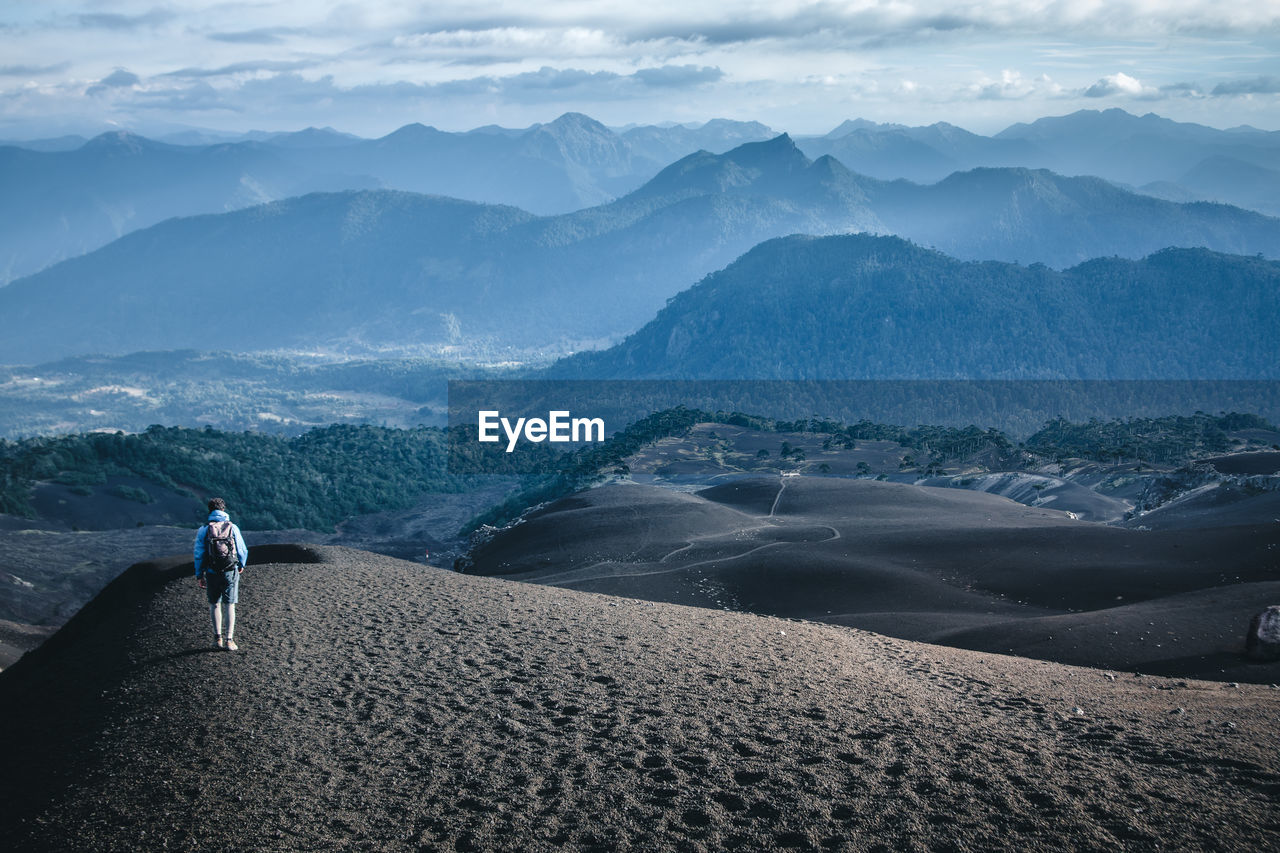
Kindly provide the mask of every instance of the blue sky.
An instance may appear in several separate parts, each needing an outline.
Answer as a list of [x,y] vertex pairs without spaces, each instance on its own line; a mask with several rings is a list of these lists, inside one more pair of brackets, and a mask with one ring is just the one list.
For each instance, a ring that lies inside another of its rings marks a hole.
[[492,0],[422,2],[29,2],[6,0],[0,8],[0,137],[20,138],[121,126],[150,133],[187,125],[228,131],[296,129],[314,124],[375,137],[414,120],[452,131],[493,123],[519,128],[577,110],[610,124],[704,121],[714,117],[755,120],[795,133],[823,133],[851,117],[925,125],[941,119],[984,134],[1041,116],[1112,107],[1222,127],[1244,124],[1280,131],[1280,0],[1228,3],[1199,0],[1011,0],[940,3],[921,0],[710,2],[660,0],[523,2]]

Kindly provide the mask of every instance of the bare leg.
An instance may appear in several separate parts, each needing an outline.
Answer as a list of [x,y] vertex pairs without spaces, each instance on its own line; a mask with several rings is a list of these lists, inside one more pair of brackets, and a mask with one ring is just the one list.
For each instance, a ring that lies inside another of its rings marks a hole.
[[225,638],[230,641],[233,636],[235,626],[236,606],[233,602],[226,605],[227,614],[226,619],[226,627]]
[[216,636],[220,639],[222,635],[222,615],[219,603],[210,604],[210,611],[213,628]]

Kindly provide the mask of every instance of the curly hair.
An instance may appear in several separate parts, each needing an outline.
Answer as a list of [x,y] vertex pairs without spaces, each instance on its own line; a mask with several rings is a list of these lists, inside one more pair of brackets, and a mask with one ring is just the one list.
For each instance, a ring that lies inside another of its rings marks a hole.
[[216,497],[209,500],[207,505],[210,512],[215,511],[225,511],[227,507],[225,500],[219,497]]

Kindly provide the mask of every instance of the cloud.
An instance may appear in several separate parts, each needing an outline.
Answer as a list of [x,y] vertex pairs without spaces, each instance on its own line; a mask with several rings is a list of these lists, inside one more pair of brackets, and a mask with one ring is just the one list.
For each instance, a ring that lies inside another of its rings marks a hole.
[[118,68],[109,75],[88,88],[84,94],[92,96],[102,94],[114,89],[129,89],[139,85],[140,79],[137,75],[122,68]]
[[806,41],[846,47],[877,48],[929,39],[938,34],[989,29],[981,20],[959,14],[919,11],[906,4],[893,8],[870,7],[852,8],[821,2],[790,9],[785,13],[741,9],[700,19],[692,19],[678,10],[668,16],[654,15],[651,20],[633,25],[621,24],[618,31],[628,40],[641,42],[674,41],[694,45],[724,47],[765,42],[789,42]]
[[1043,74],[1029,80],[1016,70],[1004,69],[999,80],[984,78],[979,82],[969,87],[968,96],[981,100],[1022,100],[1033,96],[1056,97],[1062,93],[1062,88],[1049,77]]
[[301,70],[314,67],[322,63],[318,60],[259,60],[234,63],[213,69],[187,68],[166,72],[157,76],[164,77],[200,78],[222,77],[261,72],[284,72]]
[[300,35],[305,31],[292,27],[268,27],[242,31],[222,32],[209,33],[206,37],[211,40],[232,44],[273,45],[283,43],[286,36]]
[[985,122],[987,128],[1110,99],[1119,106],[1160,99],[1183,118],[1275,126],[1269,95],[1280,93],[1274,57],[1280,38],[1280,6],[1276,2],[1228,4],[1206,0],[961,0],[746,0],[697,4],[682,0],[543,0],[442,0],[359,4],[346,0],[234,0],[56,0],[47,4],[0,3],[0,32],[9,48],[0,64],[0,96],[13,95],[0,124],[33,117],[91,115],[128,123],[135,105],[159,121],[160,104],[172,104],[174,122],[206,109],[241,109],[249,126],[335,122],[362,133],[424,118],[442,127],[545,120],[550,111],[585,111],[616,122],[705,119],[711,115],[761,119],[802,132],[828,125],[834,113],[865,114],[879,120]]
[[410,57],[468,54],[478,51],[511,59],[521,59],[533,56],[594,56],[615,54],[623,44],[602,30],[585,27],[535,28],[512,26],[482,29],[462,29],[436,30],[408,35],[397,36],[391,40],[389,47],[395,50],[406,51]]
[[[537,70],[498,77],[486,76],[423,85],[418,89],[423,96],[438,97],[451,97],[483,94],[509,101],[522,103],[564,100],[594,101],[627,99],[644,96],[647,91],[697,87],[720,80],[724,76],[720,68],[691,66],[644,67],[628,75],[607,71],[588,71],[579,69],[544,66]],[[385,88],[365,86],[352,88],[351,93],[370,94]]]
[[637,81],[647,86],[666,88],[680,88],[717,82],[724,77],[724,72],[717,67],[705,66],[690,65],[668,66],[640,69],[632,75]]
[[604,71],[592,72],[576,69],[557,69],[545,66],[536,71],[518,74],[500,79],[501,88],[510,92],[525,91],[563,90],[609,84],[622,78],[620,74]]
[[1163,95],[1170,97],[1185,97],[1192,98],[1204,96],[1204,91],[1199,85],[1191,82],[1181,82],[1177,83],[1163,85],[1159,87],[1159,92]]
[[87,29],[132,30],[160,25],[173,20],[177,17],[175,12],[157,8],[141,14],[131,15],[116,13],[89,13],[77,15],[75,19],[79,26]]
[[1098,98],[1119,95],[1135,97],[1148,97],[1155,94],[1155,90],[1144,86],[1138,79],[1121,72],[1105,76],[1083,91],[1083,97]]
[[0,66],[0,76],[26,77],[47,75],[60,73],[66,71],[70,66],[70,62],[63,62],[52,65],[14,65]]
[[198,112],[221,111],[237,113],[242,112],[243,108],[227,102],[217,90],[202,80],[189,87],[150,89],[136,93],[133,105],[148,110],[183,112]]
[[1110,0],[1106,3],[1065,3],[1055,0],[961,3],[924,0],[901,0],[897,2],[810,2],[742,4],[730,13],[720,10],[704,13],[696,3],[647,3],[650,14],[628,17],[618,14],[612,24],[596,23],[637,39],[673,38],[713,45],[741,44],[769,40],[822,40],[867,48],[883,48],[969,35],[981,37],[1078,37],[1101,38],[1241,34],[1280,30],[1280,13],[1272,3],[1238,4],[1229,7],[1204,0]]
[[[536,70],[500,76],[488,75],[425,83],[404,81],[382,82],[343,86],[330,74],[312,80],[290,71],[246,78],[216,89],[204,80],[216,82],[224,70],[171,72],[164,76],[171,80],[194,79],[192,86],[131,92],[131,99],[140,106],[157,109],[162,104],[177,110],[233,109],[232,105],[250,105],[257,113],[286,109],[364,109],[413,110],[415,105],[481,101],[523,105],[556,104],[567,110],[578,104],[634,100],[681,89],[694,89],[719,81],[724,75],[720,69],[706,66],[660,66],[641,68],[630,74],[544,66]],[[261,67],[262,63],[245,63],[245,70]]]
[[1213,88],[1212,94],[1216,96],[1230,96],[1260,94],[1280,94],[1280,77],[1267,75],[1254,78],[1220,83]]
[[1053,0],[956,4],[929,0],[903,0],[899,2],[750,2],[729,4],[701,4],[652,0],[640,5],[603,2],[576,6],[554,2],[511,6],[481,15],[458,14],[447,7],[434,14],[428,13],[414,25],[389,39],[386,48],[430,52],[474,52],[514,58],[600,55],[698,53],[766,44],[827,50],[888,49],[967,38],[1012,38],[1045,37],[1058,40],[1077,35],[1111,38],[1192,32],[1211,25],[1198,23],[1212,17],[1211,29],[1253,31],[1260,27],[1280,28],[1280,15],[1239,15],[1248,21],[1235,22],[1218,10],[1213,16],[1191,14],[1186,1],[1173,10],[1151,0],[1115,0],[1107,5],[1104,23],[1096,8],[1086,9]]
[[[1146,85],[1123,72],[1101,78],[1096,83],[1081,92],[1083,96],[1093,98],[1116,96],[1125,96],[1148,100],[1168,98],[1202,98],[1206,96],[1205,88],[1194,82],[1180,82],[1162,85],[1157,88]],[[1274,94],[1280,94],[1280,77],[1267,75],[1219,83],[1208,94],[1218,97],[1223,97]]]

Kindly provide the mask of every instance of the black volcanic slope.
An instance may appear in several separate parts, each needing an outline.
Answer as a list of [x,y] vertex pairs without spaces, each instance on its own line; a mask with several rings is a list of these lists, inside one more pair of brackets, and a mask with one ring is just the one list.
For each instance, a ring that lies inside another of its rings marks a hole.
[[0,676],[0,707],[9,735],[0,830],[11,850],[257,849],[497,850],[948,849],[1266,849],[1280,842],[1273,763],[1280,694],[1268,688],[1142,678],[919,645],[844,628],[623,599],[442,572],[342,548],[277,548],[273,562],[250,567],[242,594],[239,654],[209,650],[203,602],[183,565],[145,564],[127,573],[40,650]]
[[1245,631],[1253,614],[1280,600],[1280,572],[1273,555],[1280,544],[1280,525],[1268,522],[1225,527],[1221,520],[1191,529],[1132,530],[1075,520],[1067,513],[1024,505],[982,492],[847,479],[798,477],[745,478],[689,495],[647,485],[613,485],[587,490],[531,513],[472,552],[476,572],[611,594],[849,625],[908,639],[1071,663],[1158,674],[1268,683],[1280,680],[1280,664],[1246,664],[1241,656]]

